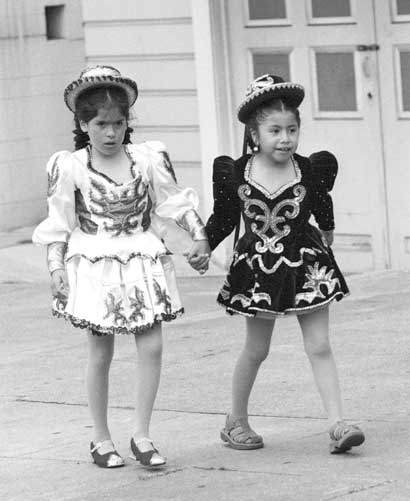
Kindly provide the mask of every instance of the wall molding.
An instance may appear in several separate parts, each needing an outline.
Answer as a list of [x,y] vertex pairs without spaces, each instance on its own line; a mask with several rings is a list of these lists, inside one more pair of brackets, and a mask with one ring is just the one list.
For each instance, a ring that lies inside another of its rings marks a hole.
[[105,54],[96,54],[86,57],[86,61],[88,64],[93,63],[97,63],[113,61],[123,62],[144,61],[177,61],[175,60],[182,61],[195,60],[194,52],[188,52],[186,53],[152,53],[140,54],[136,53],[120,54],[107,55]]
[[199,125],[152,125],[150,126],[141,124],[136,126],[138,132],[145,133],[159,132],[160,133],[199,133]]
[[362,252],[367,252],[371,253],[373,245],[372,242],[372,236],[369,234],[361,234],[339,233],[335,233],[335,237],[334,246],[335,250],[339,251]]
[[126,19],[88,20],[83,22],[83,26],[102,27],[112,26],[113,27],[136,26],[168,25],[192,25],[192,17],[171,17],[169,18],[140,18]]
[[196,89],[147,89],[139,91],[140,96],[153,97],[196,97],[197,93]]

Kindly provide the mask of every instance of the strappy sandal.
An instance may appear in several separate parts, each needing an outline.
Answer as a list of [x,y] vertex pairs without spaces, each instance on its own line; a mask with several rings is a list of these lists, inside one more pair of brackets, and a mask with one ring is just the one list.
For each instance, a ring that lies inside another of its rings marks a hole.
[[[134,460],[140,462],[141,465],[149,467],[157,467],[162,466],[166,464],[166,458],[160,455],[158,451],[154,446],[152,440],[149,438],[144,437],[136,441],[132,437],[130,443],[131,453],[129,457]],[[153,448],[149,450],[142,452],[137,446],[142,442],[149,442]],[[156,457],[153,455],[156,454]]]
[[342,421],[337,421],[334,425],[329,431],[330,439],[330,454],[338,454],[343,453],[350,450],[352,447],[361,445],[365,440],[365,436],[362,430],[356,425],[349,425]]
[[[90,444],[90,452],[95,464],[100,467],[105,468],[114,468],[124,466],[124,460],[119,454],[116,450],[114,445],[111,440],[105,440],[99,442],[95,444],[92,441]],[[105,443],[109,443],[112,447],[113,450],[108,452],[104,454],[100,454],[98,451]]]
[[252,450],[264,447],[263,437],[255,433],[250,427],[247,418],[238,418],[231,420],[230,416],[227,415],[225,427],[220,434],[221,439],[231,447],[238,450]]

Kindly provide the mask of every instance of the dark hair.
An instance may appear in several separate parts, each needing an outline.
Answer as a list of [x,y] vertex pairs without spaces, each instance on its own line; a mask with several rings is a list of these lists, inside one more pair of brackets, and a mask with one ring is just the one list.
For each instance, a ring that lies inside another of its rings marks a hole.
[[[99,87],[93,87],[82,92],[76,99],[75,106],[74,120],[75,128],[73,131],[74,135],[75,150],[83,148],[89,144],[89,135],[81,130],[80,123],[82,121],[87,123],[97,115],[100,108],[104,108],[117,107],[126,120],[129,121],[129,102],[125,90],[115,86],[110,87],[103,86]],[[127,127],[124,138],[123,144],[127,144],[131,142],[130,136],[133,130],[131,127]]]
[[257,130],[259,125],[274,111],[288,111],[294,114],[298,127],[301,125],[300,113],[298,108],[291,105],[284,100],[278,99],[273,99],[268,101],[267,101],[255,108],[255,109],[250,115],[248,120],[247,120],[245,132],[246,136],[246,141],[250,148],[252,149],[255,145],[252,139],[251,130]]

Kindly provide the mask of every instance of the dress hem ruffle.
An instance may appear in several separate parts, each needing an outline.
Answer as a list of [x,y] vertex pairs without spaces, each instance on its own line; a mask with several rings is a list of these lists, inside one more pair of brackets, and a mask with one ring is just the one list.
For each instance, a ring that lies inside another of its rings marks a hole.
[[148,259],[154,262],[160,257],[173,254],[169,251],[161,253],[157,253],[155,256],[148,254],[138,252],[132,253],[125,259],[121,259],[118,255],[102,255],[91,257],[81,253],[75,253],[66,258],[66,262],[70,261],[76,257],[81,257],[94,264],[99,261],[105,259],[116,261],[123,265],[127,265],[131,260],[135,258]]
[[260,308],[256,307],[252,307],[248,308],[248,311],[240,310],[234,308],[225,304],[217,299],[217,303],[222,307],[226,308],[226,313],[231,315],[238,314],[248,317],[256,317],[258,312],[264,313],[268,313],[272,314],[272,317],[283,317],[288,315],[308,313],[312,311],[326,307],[330,303],[335,300],[339,301],[351,293],[339,291],[333,295],[325,301],[310,306],[293,308],[288,308],[283,311],[276,311],[269,309]]
[[64,319],[71,322],[71,324],[75,327],[83,329],[91,329],[96,336],[115,335],[122,334],[120,335],[140,334],[150,329],[155,325],[164,321],[168,322],[174,320],[184,313],[184,307],[178,310],[168,314],[162,314],[156,315],[153,322],[129,329],[125,327],[105,327],[95,324],[84,319],[80,319],[70,314],[52,309],[53,316]]

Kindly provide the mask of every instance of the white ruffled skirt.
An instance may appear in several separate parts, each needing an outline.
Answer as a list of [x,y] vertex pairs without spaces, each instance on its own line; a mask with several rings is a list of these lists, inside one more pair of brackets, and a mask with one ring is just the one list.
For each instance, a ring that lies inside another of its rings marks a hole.
[[69,286],[68,298],[57,296],[53,297],[53,313],[70,321],[76,327],[91,329],[96,335],[140,333],[159,322],[174,320],[183,310],[176,283],[175,268],[171,257],[162,243],[156,236],[148,232],[128,237],[104,239],[75,231],[70,238],[66,260],[66,264]]

